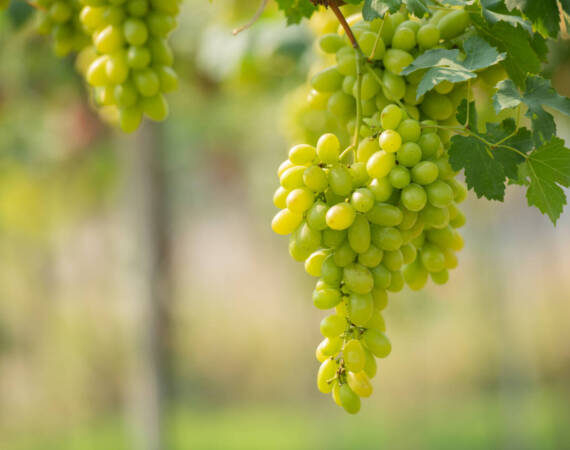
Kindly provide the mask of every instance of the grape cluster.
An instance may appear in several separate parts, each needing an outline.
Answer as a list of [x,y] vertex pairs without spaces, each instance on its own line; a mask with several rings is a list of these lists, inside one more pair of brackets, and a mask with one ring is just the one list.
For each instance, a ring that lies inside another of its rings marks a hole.
[[85,73],[86,80],[94,89],[94,98],[99,105],[116,107],[119,111],[119,123],[124,132],[131,132],[137,129],[144,115],[155,121],[162,121],[168,117],[168,104],[163,94],[175,90],[178,84],[177,74],[172,68],[174,59],[172,51],[167,41],[168,36],[176,27],[180,0],[81,0],[84,5],[79,15],[81,23],[91,36],[93,47],[88,49],[89,59]]
[[402,12],[371,22],[353,22],[353,29],[371,70],[364,71],[358,93],[357,72],[358,54],[342,34],[326,34],[319,41],[321,50],[335,56],[336,64],[313,75],[307,104],[320,109],[340,127],[353,134],[356,126],[356,100],[360,98],[364,120],[359,130],[359,145],[346,150],[336,135],[326,131],[315,143],[295,145],[289,152],[289,157],[278,169],[280,185],[274,195],[274,203],[280,210],[273,219],[272,228],[277,234],[290,235],[289,252],[296,261],[304,261],[306,271],[319,279],[313,292],[313,303],[320,309],[335,308],[335,312],[322,320],[320,329],[325,339],[317,347],[316,356],[321,363],[317,378],[318,389],[324,393],[332,393],[333,399],[349,413],[359,412],[361,398],[372,394],[371,378],[375,376],[377,368],[376,358],[385,358],[392,350],[382,313],[388,302],[388,292],[399,292],[407,285],[415,291],[424,287],[430,277],[437,285],[447,282],[450,270],[458,265],[456,254],[463,246],[463,240],[457,229],[464,225],[465,217],[456,205],[465,199],[467,191],[450,166],[447,153],[449,134],[440,124],[454,124],[454,111],[467,92],[467,86],[443,82],[423,97],[416,98],[416,90],[423,74],[399,75],[420,53],[460,33],[465,27],[463,11],[449,13],[450,18],[438,13],[428,21],[407,18]]
[[79,13],[81,5],[79,0],[37,0],[38,13],[38,31],[42,34],[51,34],[53,41],[53,46],[55,54],[61,57],[65,56],[71,52],[80,50],[89,44],[89,38],[82,26],[79,20]]

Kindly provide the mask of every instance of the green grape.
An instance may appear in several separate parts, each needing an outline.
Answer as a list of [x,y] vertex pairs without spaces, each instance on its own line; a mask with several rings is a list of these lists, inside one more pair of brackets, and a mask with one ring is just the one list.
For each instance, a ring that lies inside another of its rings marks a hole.
[[438,208],[429,204],[427,204],[420,214],[422,221],[427,225],[436,228],[443,228],[449,224],[449,210],[446,208]]
[[338,51],[336,55],[337,61],[337,66],[338,72],[343,75],[348,76],[356,76],[357,72],[357,63],[356,56],[353,49],[346,47]]
[[386,50],[384,42],[382,39],[377,39],[377,33],[365,32],[360,36],[359,43],[362,50],[365,55],[373,60],[378,60],[382,59],[384,55]]
[[376,289],[386,289],[390,286],[391,282],[391,278],[392,276],[391,272],[382,265],[379,265],[371,270],[373,278],[374,284],[373,294]]
[[370,293],[366,294],[360,294],[352,293],[349,297],[347,306],[348,316],[351,322],[358,326],[362,326],[369,321],[374,309],[374,303],[372,295]]
[[133,75],[134,82],[137,89],[140,94],[145,97],[151,97],[155,95],[159,92],[160,88],[160,82],[157,75],[152,69],[147,68],[141,70],[135,71]]
[[323,336],[326,337],[332,338],[340,336],[345,330],[347,323],[345,317],[335,314],[324,317],[320,324],[320,330]]
[[404,263],[403,254],[399,249],[394,251],[385,251],[384,254],[382,263],[386,268],[392,272],[395,272],[401,269]]
[[352,391],[348,384],[342,384],[339,388],[339,392],[338,396],[342,406],[348,413],[352,414],[356,414],[361,408],[361,404],[360,397]]
[[344,93],[352,95],[353,94],[356,82],[356,77],[351,76],[347,76],[343,78],[342,86],[342,90]]
[[323,243],[328,247],[334,249],[339,247],[346,240],[347,232],[346,230],[341,230],[325,229],[323,232]]
[[366,267],[356,263],[354,263],[345,267],[343,273],[343,280],[347,288],[358,294],[368,294],[372,289],[374,284],[372,275]]
[[396,272],[392,272],[392,280],[390,286],[386,289],[389,291],[395,293],[399,292],[404,288],[405,284],[405,279],[404,281],[403,275],[401,271],[394,271]]
[[437,121],[442,121],[451,117],[454,112],[453,104],[451,102],[448,97],[444,96],[433,91],[426,93],[424,100],[420,106],[423,112],[430,118]]
[[417,89],[418,85],[414,84],[408,84],[406,87],[406,91],[404,96],[403,98],[407,105],[407,107],[418,105],[423,101],[424,97],[423,95],[418,98],[417,95]]
[[381,358],[385,358],[390,354],[391,350],[391,344],[389,340],[386,335],[382,332],[378,330],[374,329],[369,329],[364,332],[363,337],[363,342],[366,346],[376,357]]
[[313,76],[311,80],[311,85],[316,91],[321,92],[333,92],[337,91],[342,88],[343,77],[339,72],[336,67],[331,67],[321,71]]
[[141,102],[143,111],[147,117],[152,120],[160,122],[165,120],[168,116],[169,112],[169,108],[166,99],[163,95],[159,93],[156,96],[143,98]]
[[316,155],[316,149],[312,146],[304,144],[293,146],[289,152],[289,159],[293,164],[298,165],[304,165],[308,164],[312,162]]
[[420,145],[423,157],[427,158],[436,154],[441,147],[441,140],[438,134],[434,132],[425,132],[419,139],[418,144]]
[[307,253],[311,253],[320,247],[322,236],[321,232],[317,230],[313,230],[305,221],[299,227],[296,232],[296,236],[298,244],[302,249],[306,250]]
[[[374,306],[375,310],[380,311],[384,310],[387,306],[388,302],[388,296],[385,288],[377,287],[375,286],[372,292],[371,292],[373,299]],[[390,279],[388,283],[389,284],[391,283],[391,279]],[[389,271],[390,276],[391,278],[391,273]],[[378,266],[381,267],[383,266]]]
[[372,378],[376,375],[377,371],[377,365],[376,360],[374,356],[371,352],[366,349],[365,348],[365,353],[366,359],[364,369],[363,369],[366,374],[368,378]]
[[409,51],[413,49],[416,45],[416,36],[415,31],[405,26],[400,26],[396,31],[392,39],[392,49],[400,49],[405,51]]
[[334,255],[328,255],[323,261],[321,267],[321,276],[323,281],[332,286],[339,286],[342,279],[342,269],[336,264],[335,260]]
[[353,223],[348,230],[348,241],[352,249],[357,253],[362,253],[366,251],[370,246],[371,239],[370,234],[370,225],[368,221],[365,217],[361,215],[357,215]]
[[305,170],[305,166],[292,166],[285,170],[280,177],[280,185],[287,189],[291,190],[302,187],[304,186],[303,179],[303,175]]
[[391,184],[387,178],[382,177],[380,178],[375,178],[370,181],[367,187],[373,194],[377,202],[384,202],[391,198],[393,192],[393,188]]
[[402,99],[405,95],[406,91],[406,84],[403,78],[389,71],[385,71],[382,78],[383,83],[383,87],[382,92],[386,99],[394,101]]
[[306,217],[307,222],[311,228],[321,231],[325,230],[327,228],[326,219],[326,215],[328,208],[324,202],[316,201],[310,208],[307,212]]
[[149,50],[145,47],[130,46],[127,52],[127,62],[128,66],[134,69],[142,69],[146,67],[150,64],[151,59],[151,55]]
[[369,159],[366,167],[368,172],[371,177],[376,178],[382,178],[388,175],[394,166],[395,164],[395,157],[394,153],[389,153],[385,151],[381,150],[372,155]]
[[306,259],[304,264],[305,270],[308,274],[312,276],[317,277],[321,276],[321,272],[322,266],[324,260],[328,255],[325,250],[318,250],[313,253]]
[[418,121],[413,119],[404,119],[397,128],[397,132],[400,136],[402,142],[416,142],[420,139],[421,133],[421,129],[420,125]]
[[470,17],[468,12],[463,9],[458,9],[444,16],[437,24],[437,28],[439,29],[441,38],[446,39],[450,39],[458,36],[463,33],[465,29],[470,23]]
[[346,379],[348,384],[354,393],[360,397],[370,397],[373,390],[372,386],[368,377],[364,371],[357,372],[357,373],[348,370]]
[[[361,97],[363,101],[369,100],[375,97],[380,91],[380,86],[374,77],[374,76],[369,73],[363,74],[361,85]],[[354,91],[356,88],[356,83],[354,86]]]
[[341,300],[341,293],[337,289],[331,288],[325,288],[321,289],[315,289],[312,296],[313,302],[316,307],[320,309],[330,309],[336,306]]
[[114,53],[116,54],[109,55],[105,66],[105,70],[107,75],[107,79],[110,84],[120,84],[124,83],[127,79],[129,74],[129,68],[127,63],[125,54],[121,52]]
[[152,37],[148,39],[147,45],[151,53],[152,60],[153,64],[160,65],[170,66],[173,64],[174,58],[172,51],[169,45],[166,40]]
[[429,272],[439,272],[445,268],[445,258],[443,252],[436,246],[432,244],[425,244],[420,251],[420,256],[422,264]]
[[443,269],[442,271],[438,272],[431,272],[430,275],[433,281],[437,284],[442,285],[447,283],[449,279],[449,273],[447,269]]
[[444,258],[444,264],[445,268],[449,270],[457,268],[458,264],[458,260],[456,255],[452,248],[447,248],[443,250]]
[[95,87],[100,86],[104,86],[110,83],[106,71],[106,65],[109,57],[105,55],[98,58],[93,61],[90,65],[87,71],[86,76],[86,80],[90,85]]
[[452,91],[454,87],[453,83],[450,82],[446,80],[444,80],[439,83],[434,88],[436,92],[443,95],[448,94]]
[[331,164],[337,162],[338,158],[340,154],[340,143],[337,137],[333,134],[328,133],[321,136],[318,141],[316,149],[319,159],[324,163]]
[[356,258],[356,252],[353,250],[348,241],[345,241],[335,249],[333,256],[335,264],[340,267],[345,267],[352,263]]
[[391,227],[385,227],[373,226],[371,235],[372,237],[372,242],[379,248],[385,251],[393,251],[399,249],[402,244],[402,237],[400,232],[398,229]]
[[402,70],[413,62],[414,58],[411,54],[403,50],[392,48],[387,50],[383,58],[384,65],[388,71],[396,75],[400,74]]
[[383,129],[390,130],[395,130],[401,122],[402,118],[402,111],[397,105],[393,104],[389,104],[382,110],[381,117],[381,124]]
[[338,338],[328,338],[324,339],[320,346],[321,347],[321,351],[324,355],[329,356],[335,356],[341,351],[343,343],[343,339],[336,337]]
[[351,204],[357,212],[365,213],[369,211],[373,208],[375,200],[374,194],[370,189],[366,188],[359,188],[354,191],[351,197]]
[[147,41],[148,37],[148,30],[146,25],[144,21],[140,19],[136,18],[128,18],[123,24],[123,31],[125,39],[130,45],[134,46],[138,46],[143,45]]
[[439,178],[440,178],[444,180],[449,180],[453,178],[456,174],[453,170],[446,156],[438,159],[435,162],[438,168],[439,174]]
[[406,186],[410,184],[411,178],[410,171],[406,168],[402,166],[397,166],[392,169],[389,175],[390,182],[394,188],[398,189],[402,189],[406,187]]
[[297,228],[301,223],[303,218],[301,214],[293,213],[287,209],[283,209],[276,214],[273,219],[272,224],[272,228],[275,233],[283,235],[287,235],[290,234],[297,229]]
[[418,215],[416,212],[411,211],[400,205],[402,209],[403,218],[402,221],[399,225],[399,229],[402,230],[410,230],[415,225],[417,221]]
[[382,260],[383,256],[383,251],[378,248],[374,245],[371,244],[366,251],[359,254],[357,258],[358,263],[368,268],[373,268],[380,264]]
[[377,203],[367,215],[368,220],[375,225],[379,225],[389,227],[394,227],[400,225],[403,219],[403,213],[401,209],[395,206],[391,205],[387,203]]
[[352,190],[352,178],[350,173],[347,167],[343,165],[334,165],[330,170],[328,176],[328,182],[331,189],[334,193],[340,196],[347,196]]
[[[142,110],[137,106],[130,106],[120,110],[120,119],[119,124],[122,130],[126,133],[131,133],[135,131],[139,126],[142,120]],[[287,225],[287,221],[293,220],[291,218],[282,218],[279,220],[279,224],[272,229],[279,234],[284,234],[279,232],[275,230],[283,230]],[[292,232],[293,230],[289,231]]]
[[386,330],[386,324],[384,319],[381,313],[378,309],[375,309],[372,314],[369,320],[368,320],[364,326],[366,328],[373,328],[383,332],[387,331]]
[[104,54],[108,54],[113,53],[121,49],[123,42],[123,35],[121,29],[113,25],[109,25],[99,32],[98,31],[94,41],[95,47],[98,52]]
[[309,189],[314,192],[323,192],[328,186],[328,182],[327,175],[321,167],[313,165],[304,170],[303,175],[303,181],[305,185]]
[[398,162],[402,165],[408,167],[413,167],[421,161],[422,157],[421,137],[420,140],[420,145],[414,142],[407,142],[403,144],[400,150],[398,150],[396,157]]
[[346,343],[342,349],[343,354],[344,362],[346,369],[355,372],[360,372],[364,368],[366,357],[365,353],[360,341],[356,339],[351,339]]
[[305,188],[298,188],[291,191],[287,197],[286,203],[286,207],[291,211],[295,213],[301,214],[308,210],[312,206],[314,202],[314,194],[309,190]]
[[333,387],[332,383],[328,381],[333,378],[338,370],[338,366],[337,362],[333,359],[328,359],[323,362],[319,368],[317,378],[317,386],[320,392],[325,393],[330,393]]
[[349,168],[349,172],[351,176],[351,179],[353,187],[358,188],[364,185],[368,182],[369,178],[365,163],[356,162],[352,164]]
[[429,23],[421,26],[417,33],[417,43],[421,49],[429,49],[436,46],[439,42],[440,38],[440,32],[437,26],[431,23]]
[[406,284],[413,290],[416,291],[422,289],[425,285],[427,281],[428,277],[428,272],[423,266],[419,259],[415,261],[405,267],[403,273]]
[[320,48],[323,52],[333,54],[337,52],[340,48],[344,47],[345,43],[343,38],[337,34],[330,33],[322,36],[318,39],[318,44]]
[[413,181],[418,184],[423,185],[431,184],[438,178],[439,172],[438,166],[434,163],[430,161],[422,161],[412,168],[411,172]]
[[350,95],[346,94],[341,91],[337,91],[332,94],[328,101],[327,105],[327,109],[333,116],[341,118],[346,118],[351,116],[355,113],[356,107],[355,99]]
[[436,180],[436,181],[428,185],[425,189],[428,197],[428,201],[434,206],[440,208],[446,207],[452,203],[453,199],[453,191],[451,187],[445,182],[440,180]]
[[403,188],[401,195],[401,201],[405,208],[413,212],[417,212],[422,210],[425,206],[427,202],[427,194],[425,190],[417,184],[413,183]]
[[453,230],[449,227],[438,229],[433,229],[427,230],[426,235],[427,239],[431,242],[443,248],[451,248],[453,244],[454,239],[454,235]]

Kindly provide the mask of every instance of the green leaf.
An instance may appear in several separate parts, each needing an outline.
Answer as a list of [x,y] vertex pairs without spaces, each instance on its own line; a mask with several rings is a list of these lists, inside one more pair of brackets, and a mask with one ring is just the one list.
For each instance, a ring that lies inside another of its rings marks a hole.
[[303,18],[310,18],[315,10],[316,10],[316,6],[308,0],[276,0],[278,7],[284,12],[287,19],[287,23],[290,25],[299,23]]
[[556,38],[560,30],[560,19],[557,0],[506,0],[505,2],[507,9],[512,10],[517,9],[525,14],[535,27],[542,35]]
[[440,49],[429,50],[421,55],[402,71],[402,75],[407,75],[418,70],[429,68],[422,78],[417,89],[417,98],[434,88],[437,84],[444,80],[454,83],[462,82],[477,77],[476,71],[493,65],[503,60],[506,56],[504,53],[500,54],[497,50],[489,45],[485,40],[478,36],[471,36],[464,43],[464,49],[466,56],[463,60],[461,55],[457,49],[452,50]]
[[407,0],[406,4],[409,11],[415,16],[419,18],[423,18],[426,15],[430,13],[430,11],[427,6],[425,0]]
[[506,147],[506,146],[514,148],[525,154],[529,152],[534,146],[532,138],[532,134],[527,128],[521,128],[514,134],[516,126],[514,120],[508,119],[499,124],[491,123],[487,124],[487,132],[486,139],[492,142],[502,142],[501,146],[489,147],[493,155],[502,165],[506,176],[510,179],[518,179],[518,166],[525,161],[523,155]]
[[401,0],[365,0],[362,11],[363,18],[367,21],[371,21],[377,18],[383,18],[387,12],[394,13],[400,9],[402,2]]
[[570,187],[570,150],[564,147],[564,142],[560,139],[555,137],[530,154],[526,164],[530,180],[530,184],[527,191],[527,199],[530,206],[536,206],[543,214],[547,214],[555,225],[566,203],[566,197],[563,191],[559,185],[566,187]]
[[497,86],[497,91],[493,99],[495,110],[497,113],[505,109],[513,108],[523,103],[529,108],[525,115],[531,119],[535,142],[538,145],[551,139],[556,134],[556,126],[552,115],[544,110],[543,106],[549,107],[570,116],[570,99],[560,96],[552,87],[550,81],[538,76],[529,76],[526,83],[526,91],[521,95],[517,88],[511,80],[503,80]]
[[521,17],[518,11],[513,12],[508,10],[502,0],[481,0],[481,9],[482,15],[485,19],[485,20],[491,24],[495,24],[499,22],[505,22],[515,27],[518,25],[522,26],[531,36],[533,32],[531,23]]
[[560,3],[563,9],[566,13],[570,14],[570,0],[560,0]]
[[491,200],[503,200],[505,191],[505,182],[506,176],[501,162],[492,156],[484,143],[474,137],[466,136],[456,135],[452,137],[449,152],[449,161],[453,169],[457,171],[464,169],[467,185],[469,189],[473,189],[479,199],[483,196]]

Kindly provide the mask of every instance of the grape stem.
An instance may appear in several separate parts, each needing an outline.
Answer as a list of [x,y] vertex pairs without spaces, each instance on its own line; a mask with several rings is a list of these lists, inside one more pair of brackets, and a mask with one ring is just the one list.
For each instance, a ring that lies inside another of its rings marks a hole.
[[249,28],[258,21],[260,17],[266,8],[267,4],[268,4],[268,0],[262,0],[262,1],[256,12],[250,21],[249,21],[244,25],[240,27],[233,30],[232,32],[234,36]]
[[347,22],[341,10],[339,9],[338,5],[334,3],[331,3],[328,5],[335,15],[343,28],[354,49],[360,50],[359,45],[353,33],[351,28]]
[[[370,65],[366,65],[367,69],[370,74],[375,78],[378,83],[382,88],[386,89],[386,88],[383,82],[376,72],[373,69]],[[399,107],[404,108],[404,105],[398,99],[394,99],[393,101],[398,104]]]
[[[372,63],[374,54],[376,53],[377,47],[381,38],[381,33],[382,35],[383,28],[385,21],[382,21],[382,22],[378,31],[377,36],[372,50],[367,60],[367,62]],[[387,16],[390,13],[386,13]]]
[[356,83],[356,118],[353,142],[354,147],[353,152],[358,147],[359,143],[360,134],[360,130],[362,122],[362,95],[361,91],[362,85],[362,65],[365,57],[361,50],[358,47],[356,50],[356,68],[357,72]]

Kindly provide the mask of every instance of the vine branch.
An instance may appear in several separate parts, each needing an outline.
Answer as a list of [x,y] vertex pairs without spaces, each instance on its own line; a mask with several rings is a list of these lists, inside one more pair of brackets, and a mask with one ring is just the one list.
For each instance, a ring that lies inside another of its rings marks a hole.
[[258,21],[260,17],[266,8],[268,3],[268,0],[262,0],[261,4],[260,5],[251,20],[244,25],[240,27],[233,30],[232,32],[234,36],[249,28]]

